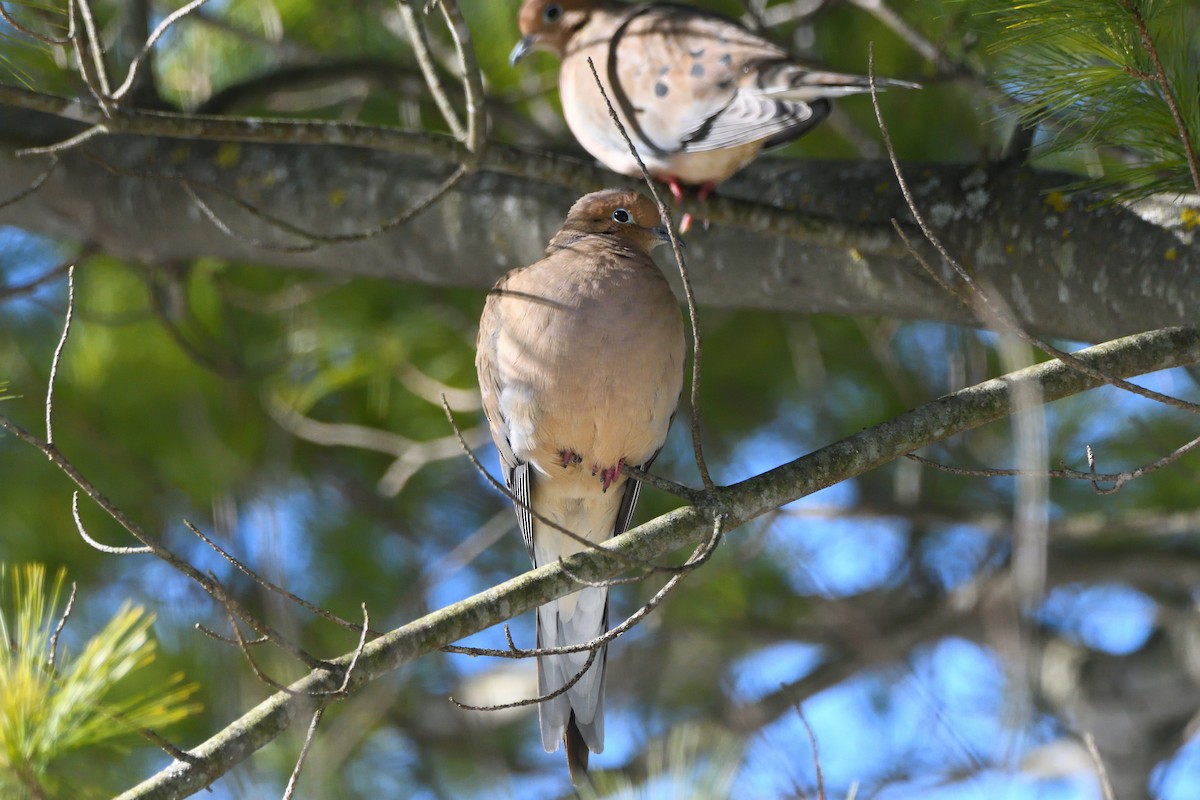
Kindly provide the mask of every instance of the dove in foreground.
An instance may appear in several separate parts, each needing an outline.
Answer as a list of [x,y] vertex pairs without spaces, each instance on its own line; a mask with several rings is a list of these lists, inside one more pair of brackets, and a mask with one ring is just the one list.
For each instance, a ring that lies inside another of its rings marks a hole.
[[[488,295],[480,322],[476,362],[484,408],[524,541],[535,566],[554,563],[587,547],[537,518],[544,518],[590,542],[600,543],[628,528],[641,485],[621,473],[625,463],[647,469],[661,449],[681,393],[686,341],[679,304],[649,252],[668,238],[652,201],[635,191],[607,190],[585,195],[573,205],[561,230],[551,240],[542,260],[504,275]],[[600,649],[592,665],[568,691],[539,705],[541,739],[548,753],[564,742],[572,782],[581,783],[586,772],[589,751],[601,753],[604,739],[603,712],[606,652]],[[539,607],[536,617],[538,648],[586,644],[608,630],[608,587],[590,586]],[[585,652],[538,657],[538,696],[558,690],[583,669],[589,655]]]

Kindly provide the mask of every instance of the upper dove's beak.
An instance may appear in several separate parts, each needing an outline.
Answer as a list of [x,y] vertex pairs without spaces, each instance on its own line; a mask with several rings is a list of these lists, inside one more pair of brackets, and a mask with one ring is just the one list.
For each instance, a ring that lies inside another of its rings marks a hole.
[[514,66],[523,58],[533,51],[535,44],[535,37],[533,34],[522,37],[514,47],[509,56],[510,65]]

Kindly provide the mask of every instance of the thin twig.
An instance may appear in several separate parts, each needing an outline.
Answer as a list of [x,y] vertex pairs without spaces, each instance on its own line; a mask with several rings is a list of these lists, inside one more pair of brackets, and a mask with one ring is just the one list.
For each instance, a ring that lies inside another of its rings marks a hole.
[[200,212],[222,233],[245,245],[255,248],[276,252],[293,253],[310,252],[317,249],[319,245],[312,241],[307,241],[302,244],[288,245],[275,243],[249,236],[236,231],[229,225],[197,194],[190,181],[184,181],[182,185],[184,190]]
[[236,618],[226,601],[230,598],[223,593],[218,599],[225,607],[226,615],[238,647],[242,652],[251,669],[259,680],[274,690],[290,694],[297,693],[268,675],[261,669],[251,653],[248,643],[242,635]]
[[433,61],[425,29],[413,7],[417,0],[398,0],[399,11],[409,34],[410,43],[427,86],[442,116],[446,122],[453,136],[461,142],[467,141],[467,132],[457,115],[437,73],[437,68]]
[[612,641],[634,627],[661,603],[665,598],[691,571],[707,562],[716,549],[723,537],[724,517],[718,516],[707,539],[698,545],[691,556],[650,600],[627,618],[624,622],[586,643],[549,648],[522,649],[515,646],[506,625],[505,630],[509,648],[505,650],[448,645],[442,647],[442,651],[469,655],[519,659],[548,655],[559,655],[594,650]]
[[111,95],[111,100],[120,100],[129,90],[133,85],[142,62],[148,55],[157,42],[166,32],[173,25],[207,2],[209,0],[192,0],[191,2],[168,15],[155,29],[146,40],[142,48],[132,61],[130,65],[124,82]]
[[47,445],[53,447],[54,441],[52,421],[54,392],[58,368],[61,360],[62,353],[68,338],[74,315],[74,264],[68,267],[68,301],[62,332],[54,352],[51,363],[44,407]]
[[341,685],[336,689],[325,691],[312,692],[313,696],[324,695],[334,695],[343,696],[347,694],[349,683],[367,642],[367,634],[370,630],[368,609],[365,602],[360,604],[363,614],[363,622],[360,628],[360,638],[349,663],[345,668]]
[[314,713],[307,731],[303,745],[283,795],[283,800],[292,800],[298,780],[307,757],[318,727],[323,716],[325,707],[317,709]]
[[116,555],[149,554],[153,553],[153,549],[147,546],[137,547],[111,546],[100,543],[92,538],[87,532],[81,520],[78,503],[79,493],[77,489],[73,492],[72,507],[72,514],[77,527],[77,531],[83,540],[90,546],[97,550],[107,554]]
[[73,0],[73,5],[79,12],[85,32],[85,41],[81,46],[79,37],[73,37],[78,46],[86,47],[91,52],[93,71],[89,71],[86,58],[81,50],[77,49],[77,59],[81,75],[107,117],[111,112],[111,94],[109,78],[103,56],[103,46],[93,16],[89,0]]
[[1083,740],[1086,748],[1096,770],[1098,780],[1100,784],[1104,800],[1115,800],[1115,794],[1105,766],[1092,734],[1088,732],[1083,735]]
[[1150,33],[1146,22],[1138,6],[1130,0],[1121,0],[1121,4],[1135,20],[1143,44],[1151,58],[1155,71],[1150,80],[1158,85],[1170,112],[1183,148],[1195,191],[1200,194],[1200,162],[1194,144],[1182,115],[1153,38]]
[[103,123],[92,126],[77,134],[59,142],[50,145],[26,148],[15,150],[14,154],[18,157],[24,157],[42,155],[54,155],[77,147],[99,135],[109,133],[109,127]]
[[[85,152],[85,156],[109,172],[118,176],[180,183],[201,212],[223,233],[251,247],[278,252],[310,252],[322,245],[333,245],[357,242],[373,238],[405,224],[437,203],[469,173],[467,167],[461,164],[425,197],[378,224],[343,234],[323,234],[310,231],[271,214],[219,184],[199,181],[177,174],[162,174],[129,170],[109,162],[90,152]],[[302,244],[287,245],[270,242],[240,233],[222,219],[208,203],[200,198],[196,191],[201,188],[218,194],[269,225],[303,240]]]
[[249,626],[312,669],[325,668],[329,665],[300,648],[293,645],[266,623],[262,622],[232,598],[226,598],[224,589],[218,581],[205,575],[153,537],[149,535],[96,487],[54,446],[33,435],[4,415],[0,414],[0,426],[27,444],[39,450],[112,518],[147,547],[150,552],[199,585],[219,602],[227,602]]
[[1067,366],[1088,376],[1140,396],[1192,413],[1200,413],[1200,405],[1145,388],[1095,369],[1074,356],[1027,332],[1007,311],[988,296],[959,261],[955,258],[932,230],[917,206],[897,157],[888,128],[883,118],[876,91],[873,46],[868,51],[871,98],[882,137],[899,186],[909,209],[925,237],[937,250],[988,311],[998,326],[1009,331],[1027,343],[1060,360]]
[[77,585],[73,580],[71,591],[65,609],[56,626],[51,638],[49,646],[50,651],[47,662],[47,670],[51,676],[55,676],[55,669],[57,653],[57,649],[59,638],[71,614],[76,597],[77,591]]
[[[205,626],[201,623],[195,623],[195,628],[206,636],[222,643],[235,646],[239,644],[237,640],[231,637],[227,637],[216,632]],[[269,639],[265,637],[258,637],[260,638],[244,641],[245,646],[254,646],[269,643]]]
[[13,28],[23,34],[35,39],[44,44],[52,46],[62,46],[70,43],[71,39],[71,35],[59,39],[47,36],[36,31],[22,24],[13,16],[7,10],[2,2],[0,2],[0,17]]
[[472,171],[480,164],[486,144],[486,119],[482,76],[474,52],[470,30],[454,0],[437,0],[441,8],[459,59],[465,96],[467,128],[462,142],[471,155],[465,165]]
[[804,727],[810,744],[817,785],[818,800],[826,800],[826,796],[823,779],[823,774],[819,754],[818,746],[814,731],[803,710],[801,703],[798,701],[793,705]]
[[[42,187],[59,164],[59,160],[57,155],[51,155],[49,166],[27,187],[11,197],[0,200],[0,209],[18,203],[31,195]],[[6,293],[0,293],[0,297],[6,296]]]
[[192,764],[203,764],[203,759],[193,755],[175,745],[150,728],[138,728],[137,733],[157,746],[173,758],[179,761]]
[[699,397],[703,348],[695,298],[680,241],[668,208],[660,196],[644,162],[627,132],[606,92],[592,59],[588,57],[587,61],[610,117],[639,166],[644,180],[657,206],[660,217],[667,229],[685,293],[693,339],[693,365],[690,398],[692,417],[691,431],[694,456],[705,489],[711,492],[716,486],[709,472],[703,453],[701,438]]
[[[358,632],[362,630],[358,624],[347,620],[307,601],[263,577],[226,551],[191,522],[184,518],[183,524],[229,563],[260,586],[269,591],[280,595],[316,615],[345,628]],[[373,636],[379,636],[383,633],[367,629],[364,633],[368,632]]]
[[565,683],[561,687],[546,694],[502,704],[483,706],[476,706],[463,703],[451,696],[447,699],[459,708],[465,710],[488,712],[498,711],[525,706],[541,704],[565,693],[576,684],[591,667],[603,645],[596,645],[594,639],[588,646],[579,650],[588,649],[589,654],[582,667]]
[[6,300],[33,292],[45,284],[50,282],[62,275],[73,266],[74,261],[67,263],[59,264],[36,277],[24,283],[0,288],[0,300]]
[[[1124,484],[1169,465],[1188,453],[1200,447],[1200,436],[1158,459],[1133,469],[1115,473],[1096,473],[1092,447],[1087,446],[1086,451],[1089,471],[1082,471],[1067,467],[1050,470],[1014,469],[992,468],[972,469],[949,466],[909,452],[905,457],[920,464],[951,474],[967,477],[1041,477],[1091,481],[1096,492],[1104,495],[1118,493]],[[1099,483],[1113,483],[1112,487],[1105,489]]]

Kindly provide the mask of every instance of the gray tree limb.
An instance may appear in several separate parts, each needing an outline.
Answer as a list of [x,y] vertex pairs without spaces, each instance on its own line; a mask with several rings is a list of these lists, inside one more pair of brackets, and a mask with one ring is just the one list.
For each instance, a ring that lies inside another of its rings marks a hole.
[[[491,144],[480,170],[467,176],[433,207],[392,231],[358,241],[317,246],[307,236],[346,235],[371,227],[424,200],[461,162],[462,148],[449,139],[376,126],[318,122],[285,122],[119,110],[110,118],[80,102],[0,85],[0,202],[25,190],[47,169],[47,158],[15,155],[17,148],[57,143],[97,123],[111,131],[59,155],[60,163],[39,191],[0,209],[0,222],[65,240],[93,243],[115,256],[151,264],[205,257],[438,285],[487,287],[506,270],[536,260],[576,196],[605,185],[634,183],[574,159]],[[920,207],[954,254],[1010,303],[1030,331],[1090,342],[1192,320],[1200,302],[1200,248],[1194,244],[1195,213],[1179,201],[1150,200],[1135,208],[1096,204],[1101,198],[1051,192],[1073,178],[1010,164],[982,166],[937,164],[906,167]],[[688,236],[688,256],[698,299],[703,305],[880,316],[971,323],[975,317],[920,270],[890,226],[890,219],[911,220],[886,163],[763,160],[726,183],[702,211],[713,224]],[[231,233],[225,233],[197,207],[198,196]]]

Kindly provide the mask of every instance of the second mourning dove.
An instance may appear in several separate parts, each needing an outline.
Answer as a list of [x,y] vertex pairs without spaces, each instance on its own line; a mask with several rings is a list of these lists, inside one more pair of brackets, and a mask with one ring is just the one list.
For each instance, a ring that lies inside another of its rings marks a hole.
[[[480,319],[476,364],[484,408],[527,549],[535,566],[550,564],[587,548],[536,517],[544,518],[591,542],[600,543],[628,528],[641,485],[620,472],[624,463],[647,468],[662,447],[681,392],[686,345],[680,307],[649,251],[669,237],[651,200],[634,191],[610,189],[583,196],[572,207],[561,230],[550,240],[544,259],[506,274],[490,292]],[[552,753],[563,740],[572,783],[583,781],[589,753],[603,750],[603,705],[606,653],[602,649],[585,675],[566,692],[539,705],[542,743]],[[591,586],[539,607],[536,618],[538,648],[585,644],[608,629],[608,588]],[[537,666],[539,696],[558,690],[583,669],[588,652],[539,657]]]
[[[509,57],[513,64],[536,49],[556,53],[561,59],[559,86],[564,115],[571,131],[586,150],[614,172],[640,177],[639,167],[612,121],[587,61],[590,56],[606,92],[651,175],[670,183],[672,193],[680,200],[680,183],[699,186],[701,200],[718,184],[752,161],[764,148],[786,143],[808,132],[830,112],[830,98],[870,91],[868,77],[817,70],[795,62],[786,51],[722,15],[672,3],[624,4],[609,0],[525,0],[518,16],[522,36]],[[877,78],[877,88],[919,88],[919,84]]]

